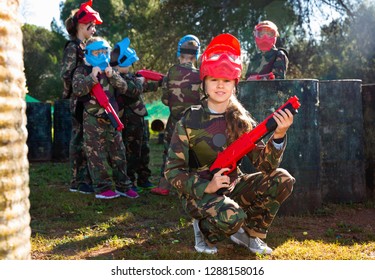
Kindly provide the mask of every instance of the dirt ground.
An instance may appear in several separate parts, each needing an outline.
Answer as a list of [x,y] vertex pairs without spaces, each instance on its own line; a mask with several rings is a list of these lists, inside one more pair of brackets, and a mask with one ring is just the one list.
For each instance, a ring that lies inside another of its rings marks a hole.
[[356,204],[352,206],[334,205],[330,205],[323,207],[322,212],[306,217],[297,217],[287,216],[276,218],[275,222],[272,228],[282,231],[287,230],[294,233],[295,237],[303,239],[307,238],[317,240],[322,239],[326,239],[330,237],[338,239],[339,238],[343,238],[359,242],[361,241],[366,242],[371,234],[374,238],[375,230],[375,207],[370,208],[360,204]]

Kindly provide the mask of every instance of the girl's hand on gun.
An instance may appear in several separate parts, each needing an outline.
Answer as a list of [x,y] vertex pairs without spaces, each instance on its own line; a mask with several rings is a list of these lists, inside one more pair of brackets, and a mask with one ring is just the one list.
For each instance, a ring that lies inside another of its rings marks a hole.
[[108,78],[111,78],[113,75],[113,68],[111,66],[107,66],[105,70],[105,73]]
[[277,127],[275,131],[274,136],[275,139],[282,138],[284,137],[288,129],[293,123],[293,114],[287,109],[286,108],[284,113],[283,109],[277,112],[276,111],[273,117],[277,124]]
[[102,72],[100,68],[98,67],[93,67],[92,71],[90,75],[91,75],[91,77],[95,83],[98,83],[99,82],[98,77],[98,75]]
[[227,168],[223,168],[214,174],[214,175],[212,179],[208,184],[205,190],[205,193],[215,193],[218,189],[225,188],[229,188],[230,186],[230,180],[229,176],[223,174],[223,173],[228,171],[231,169]]
[[145,78],[143,77],[136,77],[137,80],[141,81],[142,84],[146,83],[145,82]]

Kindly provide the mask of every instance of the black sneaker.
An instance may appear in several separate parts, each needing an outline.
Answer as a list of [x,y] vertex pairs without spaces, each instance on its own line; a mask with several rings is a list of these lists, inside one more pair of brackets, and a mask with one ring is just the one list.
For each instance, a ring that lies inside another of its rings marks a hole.
[[70,187],[69,190],[71,192],[77,192],[78,190],[78,189],[77,185],[74,185]]
[[147,181],[141,184],[138,184],[138,187],[144,190],[149,190],[155,187],[151,182],[147,180]]
[[78,186],[78,191],[81,193],[86,194],[90,194],[94,193],[94,190],[92,186],[85,183],[80,183]]

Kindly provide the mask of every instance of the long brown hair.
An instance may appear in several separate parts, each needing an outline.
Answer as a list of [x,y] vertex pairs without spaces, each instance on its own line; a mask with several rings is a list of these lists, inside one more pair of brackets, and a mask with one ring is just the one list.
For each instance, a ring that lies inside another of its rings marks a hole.
[[65,20],[65,26],[67,31],[71,38],[72,39],[76,39],[78,31],[77,27],[78,25],[78,23],[74,18],[79,10],[80,9],[76,9],[71,11],[71,15]]
[[247,110],[243,106],[238,100],[234,93],[230,98],[228,106],[226,110],[225,116],[227,124],[228,142],[229,144],[237,139],[244,133],[248,132],[253,129],[256,124],[256,122]]

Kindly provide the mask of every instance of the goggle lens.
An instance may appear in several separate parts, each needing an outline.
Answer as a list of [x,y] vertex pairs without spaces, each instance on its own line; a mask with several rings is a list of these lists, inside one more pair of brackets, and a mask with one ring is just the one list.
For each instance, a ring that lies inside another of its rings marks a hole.
[[94,50],[90,53],[92,53],[92,55],[97,56],[100,54],[104,54],[107,55],[108,53],[108,49],[100,49],[98,50]]
[[241,60],[239,56],[237,56],[229,54],[225,54],[219,53],[221,54],[215,54],[209,55],[211,56],[207,58],[207,61],[216,61],[220,59],[222,55],[223,55],[227,56],[230,61],[234,63],[238,63],[237,64],[241,63]]
[[257,31],[256,29],[254,33],[256,37],[261,38],[265,36],[270,37],[268,38],[272,38],[276,36],[276,32],[274,30],[270,29],[267,29],[263,28],[258,30]]

